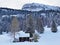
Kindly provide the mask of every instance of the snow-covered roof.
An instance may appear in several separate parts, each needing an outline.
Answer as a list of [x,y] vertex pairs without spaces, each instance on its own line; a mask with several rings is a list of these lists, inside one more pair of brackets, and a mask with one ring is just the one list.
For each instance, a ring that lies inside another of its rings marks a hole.
[[16,36],[16,38],[23,37],[30,37],[29,33],[26,33],[22,31],[18,32],[18,34]]

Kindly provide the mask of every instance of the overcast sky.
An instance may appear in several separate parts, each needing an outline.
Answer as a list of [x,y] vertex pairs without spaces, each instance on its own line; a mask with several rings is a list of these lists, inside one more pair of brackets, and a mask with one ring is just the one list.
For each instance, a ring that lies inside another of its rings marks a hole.
[[17,9],[21,9],[24,4],[29,3],[37,3],[49,5],[58,6],[60,7],[60,0],[0,0],[0,7],[5,7]]

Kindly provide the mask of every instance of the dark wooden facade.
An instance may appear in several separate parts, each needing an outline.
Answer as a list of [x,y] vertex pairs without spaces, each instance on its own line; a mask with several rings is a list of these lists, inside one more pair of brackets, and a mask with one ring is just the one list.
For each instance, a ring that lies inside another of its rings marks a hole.
[[30,39],[30,37],[19,37],[19,42],[22,42],[27,41],[32,42],[33,39]]
[[29,41],[29,37],[19,37],[19,42]]

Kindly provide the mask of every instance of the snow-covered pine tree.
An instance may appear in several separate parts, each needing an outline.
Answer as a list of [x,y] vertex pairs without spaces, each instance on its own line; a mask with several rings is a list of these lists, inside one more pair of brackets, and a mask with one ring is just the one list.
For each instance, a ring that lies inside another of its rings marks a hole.
[[36,28],[37,26],[37,30],[40,34],[44,33],[44,28],[42,23],[42,19],[39,17],[38,16],[37,21],[36,26],[37,24]]
[[55,33],[56,31],[57,33],[57,28],[56,24],[54,20],[52,20],[51,31]]
[[33,37],[33,33],[35,32],[34,27],[34,22],[33,18],[31,14],[28,14],[26,21],[27,21],[26,24],[27,22],[26,26],[27,24],[27,32],[31,33],[30,34],[30,37]]

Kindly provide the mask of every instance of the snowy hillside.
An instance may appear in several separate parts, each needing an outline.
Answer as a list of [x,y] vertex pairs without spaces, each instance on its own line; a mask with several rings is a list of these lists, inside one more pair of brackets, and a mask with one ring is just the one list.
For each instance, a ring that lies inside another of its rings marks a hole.
[[35,3],[31,3],[29,4],[25,4],[22,8],[23,10],[34,11],[46,10],[60,10],[60,8],[56,6],[52,6],[41,4]]
[[56,33],[52,33],[50,29],[50,28],[45,27],[45,31],[44,34],[40,34],[40,37],[39,42],[19,42],[13,43],[11,40],[11,36],[9,36],[9,35],[5,33],[2,35],[0,35],[0,45],[60,45],[60,25],[58,28],[58,32]]

